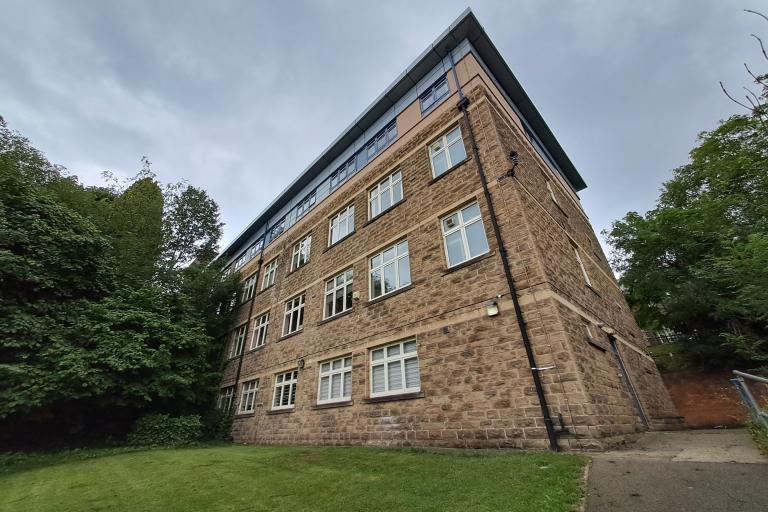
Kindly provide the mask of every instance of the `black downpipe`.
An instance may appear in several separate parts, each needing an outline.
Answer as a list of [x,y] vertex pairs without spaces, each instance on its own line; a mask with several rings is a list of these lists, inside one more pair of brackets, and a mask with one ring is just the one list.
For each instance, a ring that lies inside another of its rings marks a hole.
[[458,109],[463,113],[464,121],[467,126],[473,158],[475,159],[486,202],[488,206],[490,219],[501,257],[502,264],[510,294],[513,302],[516,318],[522,338],[533,379],[537,395],[541,408],[551,450],[556,452],[560,450],[554,425],[549,409],[535,357],[531,344],[526,323],[523,316],[517,293],[515,284],[508,261],[508,257],[497,220],[491,194],[490,194],[484,169],[480,159],[473,128],[470,121],[467,109],[470,101],[463,94],[454,65],[452,52],[448,49],[448,54],[459,96]]

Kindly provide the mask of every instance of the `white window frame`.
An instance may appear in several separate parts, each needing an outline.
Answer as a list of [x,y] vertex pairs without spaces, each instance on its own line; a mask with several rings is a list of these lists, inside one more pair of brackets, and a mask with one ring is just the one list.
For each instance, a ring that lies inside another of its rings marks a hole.
[[309,263],[312,237],[311,235],[307,235],[293,246],[291,262],[291,272]]
[[[424,114],[429,111],[438,104],[441,99],[450,94],[450,87],[447,80],[447,74],[439,78],[425,91],[419,96],[421,114]],[[437,92],[442,90],[445,91],[440,94]]]
[[239,326],[234,330],[231,350],[230,354],[230,358],[233,358],[239,356],[243,353],[245,344],[245,340],[247,336],[247,330],[248,324],[246,323]]
[[[294,333],[299,332],[303,329],[304,317],[305,293],[303,293],[293,297],[285,302],[285,309],[282,336],[286,336]],[[292,323],[293,315],[297,315],[297,328],[293,330],[289,330]]]
[[[402,176],[402,170],[396,170],[385,178],[378,181],[376,185],[369,189],[368,194],[368,214],[370,220],[386,212],[400,202],[405,199]],[[384,209],[381,203],[382,194],[388,190],[389,192],[391,204]],[[401,198],[395,201],[393,192],[398,184]],[[378,210],[374,215],[374,204]]]
[[[443,245],[448,269],[488,253],[490,252],[490,248],[482,217],[482,212],[477,201],[467,204],[456,210],[451,212],[440,219],[441,228],[443,235]],[[467,227],[479,222],[482,227],[482,230],[486,240],[486,247],[485,251],[472,255],[470,252],[469,241],[466,231]],[[448,248],[448,236],[456,232],[460,232],[463,247],[466,258],[461,261],[453,263],[450,260]],[[474,204],[478,207],[478,216],[467,220],[464,217],[463,211]],[[457,225],[446,230],[446,220],[454,215],[458,215],[459,221]]]
[[314,190],[298,203],[296,207],[296,218],[298,219],[304,216],[315,205],[316,201],[316,190]]
[[278,265],[278,258],[274,258],[265,265],[265,271],[263,280],[262,285],[262,290],[266,289],[273,285],[274,285],[276,277]]
[[241,398],[239,406],[239,414],[255,412],[257,393],[258,395],[259,383],[259,379],[255,379],[244,382],[241,394]]
[[[355,230],[354,204],[350,204],[335,214],[329,221],[329,247],[337,243],[353,233]],[[338,235],[334,241],[334,228],[337,228]],[[342,235],[342,226],[347,230]]]
[[[296,388],[298,380],[298,370],[294,369],[286,372],[282,372],[275,375],[274,387],[272,403],[272,410],[294,409],[295,405]],[[282,404],[283,400],[283,388],[288,387],[288,404]],[[278,396],[281,397],[279,401],[280,405],[275,405]]]
[[[462,132],[460,126],[457,125],[429,145],[429,150],[430,164],[433,178],[436,178],[444,174],[460,162],[467,159],[466,148],[463,147],[465,157],[459,161],[453,163],[449,149],[453,145],[458,143],[464,145]],[[435,174],[434,158],[445,152],[447,166],[445,171],[440,174]],[[447,138],[456,132],[459,136]],[[440,149],[435,149],[438,145]]]
[[258,316],[255,322],[250,349],[253,349],[261,347],[265,345],[268,333],[269,319],[269,311],[268,311]]
[[[415,339],[409,339],[381,346],[369,350],[369,363],[370,397],[392,396],[417,392],[421,390],[420,384],[421,380],[421,369],[419,365],[418,346]],[[415,359],[419,370],[419,381],[417,386],[408,388],[407,386],[405,371],[405,361]],[[394,390],[389,390],[389,364],[400,362],[400,373],[402,388]],[[383,366],[384,370],[384,387],[385,391],[379,392],[374,392],[373,372],[375,367]],[[392,356],[387,356],[390,347],[399,346],[399,351],[398,355]],[[415,343],[415,350],[406,354],[404,351],[405,345],[409,343]],[[383,351],[384,357],[374,361],[374,355],[379,350]]]
[[[413,282],[410,270],[410,247],[407,239],[399,241],[392,245],[385,248],[368,258],[368,271],[369,299],[371,300],[383,297],[409,285]],[[391,263],[394,260],[395,275],[396,277],[396,286],[388,292],[385,292],[384,281],[384,267]],[[400,273],[399,263],[402,258],[408,260],[409,280],[407,283],[402,283]],[[376,270],[380,270],[381,282],[381,295],[373,296],[374,290],[373,277]],[[394,259],[384,261],[384,253],[391,249],[394,249],[395,253]],[[407,247],[403,255],[398,252],[400,245],[405,242]],[[374,258],[381,257],[380,264],[374,268]]]
[[588,322],[584,323],[587,336],[588,340],[594,340],[596,339],[593,333],[592,328],[592,324]]
[[[331,318],[351,309],[353,305],[353,300],[351,296],[354,277],[352,268],[349,268],[325,282],[325,288],[323,306],[323,311],[324,319]],[[343,306],[340,311],[336,311],[336,302],[334,299],[335,295],[338,290],[343,290]],[[332,314],[328,315],[327,302],[330,295],[332,302]],[[344,279],[341,284],[335,283],[340,277]]]
[[254,274],[244,281],[244,286],[241,298],[241,302],[244,303],[251,299],[255,295],[256,283],[256,277],[258,277]]
[[580,268],[585,281],[586,285],[592,287],[592,283],[588,274],[586,268],[580,255],[580,252],[577,246],[572,246],[573,248],[576,260]]
[[[353,385],[351,377],[352,373],[352,355],[345,356],[320,362],[318,365],[318,393],[317,404],[322,404],[343,402],[351,400],[352,393],[351,389]],[[337,398],[331,398],[332,381],[334,375],[340,375],[341,383],[341,395]],[[328,383],[327,394],[328,398],[323,398],[321,394],[323,379],[327,379]],[[347,385],[345,378],[348,373],[350,376],[350,383]],[[333,367],[335,362],[340,362],[339,368],[334,369]]]
[[220,389],[218,404],[218,409],[224,412],[228,412],[231,411],[233,404],[235,393],[235,385],[230,385],[232,386],[227,386]]

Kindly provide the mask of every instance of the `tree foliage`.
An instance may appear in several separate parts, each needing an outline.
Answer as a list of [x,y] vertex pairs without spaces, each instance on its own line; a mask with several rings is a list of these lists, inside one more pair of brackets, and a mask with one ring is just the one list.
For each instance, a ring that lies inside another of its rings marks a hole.
[[[186,186],[161,186],[146,168],[124,187],[85,187],[61,168],[51,164],[27,140],[0,123],[0,359],[0,434],[39,441],[42,435],[65,437],[69,433],[101,437],[110,432],[125,432],[136,418],[147,413],[205,414],[212,404],[219,377],[217,337],[222,333],[229,319],[216,313],[217,304],[228,301],[237,287],[232,278],[222,280],[219,266],[207,264],[221,234],[217,205],[201,190]],[[176,189],[180,199],[169,203],[163,190]],[[166,259],[167,247],[174,247],[183,258]],[[179,215],[179,203],[190,214]],[[171,227],[183,222],[184,228]]]
[[631,211],[621,220],[614,223],[609,233],[609,243],[614,247],[613,264],[621,276],[621,283],[641,325],[647,328],[668,327],[690,335],[690,351],[704,362],[715,364],[742,364],[762,366],[768,364],[768,169],[768,132],[757,116],[733,116],[713,131],[700,134],[698,146],[690,153],[691,162],[675,170],[672,179],[664,184],[657,206],[644,216]]

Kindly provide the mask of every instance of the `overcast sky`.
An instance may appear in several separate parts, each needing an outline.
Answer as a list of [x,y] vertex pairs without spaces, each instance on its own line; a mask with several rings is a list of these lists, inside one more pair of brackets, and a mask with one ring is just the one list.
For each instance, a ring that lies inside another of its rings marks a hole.
[[[368,104],[466,8],[466,1],[348,1],[282,2],[228,1],[76,1],[0,0],[0,114],[54,162],[64,165],[86,184],[99,184],[102,170],[129,177],[139,171],[141,155],[147,155],[161,181],[187,180],[207,190],[219,204],[225,224],[224,247],[359,114]],[[697,135],[738,110],[719,92],[719,79],[736,91],[748,84],[742,62],[766,70],[750,32],[768,35],[768,25],[741,8],[761,9],[762,2],[754,0],[641,1],[503,1],[471,3],[474,12],[588,184],[580,197],[598,233],[630,210],[645,211],[653,207],[660,186],[674,168],[684,163]]]

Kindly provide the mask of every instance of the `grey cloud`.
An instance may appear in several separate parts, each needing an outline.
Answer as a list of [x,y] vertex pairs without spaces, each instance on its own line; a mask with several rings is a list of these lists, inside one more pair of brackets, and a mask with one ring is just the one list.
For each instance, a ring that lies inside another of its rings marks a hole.
[[[76,2],[5,0],[0,18],[0,113],[53,160],[64,165],[88,183],[96,183],[103,169],[127,176],[138,171],[140,155],[148,155],[162,180],[186,179],[207,189],[222,207],[226,244],[383,90],[465,7],[464,2],[354,2],[148,1]],[[728,0],[623,2],[561,1],[480,1],[472,8],[590,186],[581,197],[598,231],[630,209],[644,211],[653,206],[659,187],[672,168],[684,163],[698,133],[735,112],[735,108],[719,91],[717,82],[722,79],[737,89],[747,84],[740,62],[760,63],[749,32],[768,32],[768,27],[739,10],[759,5],[736,5]]]

